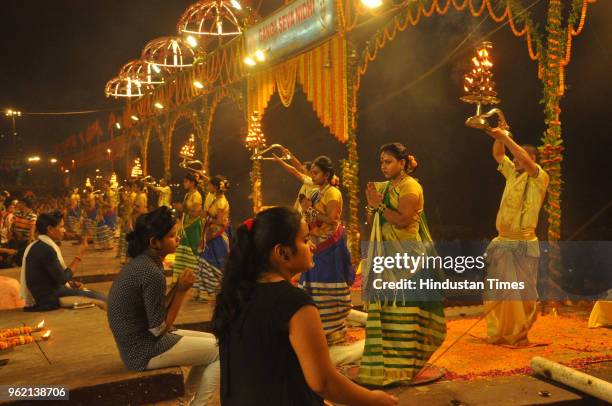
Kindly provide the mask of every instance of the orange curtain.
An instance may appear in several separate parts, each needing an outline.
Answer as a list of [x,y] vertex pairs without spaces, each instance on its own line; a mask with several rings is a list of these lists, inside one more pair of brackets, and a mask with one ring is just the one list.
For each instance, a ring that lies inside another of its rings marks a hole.
[[313,109],[323,125],[341,142],[345,143],[348,137],[347,124],[347,108],[346,45],[345,38],[340,35],[336,36],[311,50],[290,59],[271,68],[257,72],[250,76],[248,80],[248,108],[249,117],[254,110],[263,115],[271,97],[277,90],[283,106],[287,107],[291,104],[297,83],[301,85],[308,101],[312,103]]

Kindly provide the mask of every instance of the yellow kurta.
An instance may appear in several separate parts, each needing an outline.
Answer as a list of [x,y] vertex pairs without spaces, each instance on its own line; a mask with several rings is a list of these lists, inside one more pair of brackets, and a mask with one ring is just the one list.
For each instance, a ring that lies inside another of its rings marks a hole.
[[118,192],[114,189],[110,188],[108,192],[108,198],[111,208],[111,210],[117,210],[117,209],[119,205],[119,196]]
[[[321,190],[314,190],[318,194],[313,206],[318,212],[325,214],[327,213],[327,207],[330,202],[334,201],[338,202],[340,209],[340,218],[342,213],[343,201],[342,195],[338,188],[328,185]],[[314,239],[314,243],[319,243],[327,239],[335,233],[340,223],[339,220],[333,223],[320,223],[316,229],[312,230],[311,235]]]
[[171,208],[171,200],[172,192],[169,186],[161,186],[159,187],[155,187],[155,191],[159,194],[158,201],[158,208],[164,206]]
[[143,192],[137,194],[135,199],[134,202],[134,214],[137,215],[142,214],[147,212],[148,206],[148,201],[147,194]]
[[541,207],[544,200],[549,181],[549,175],[538,165],[538,173],[536,177],[531,177],[525,172],[521,173],[517,172],[513,163],[508,157],[504,157],[497,170],[507,179],[496,220],[496,227],[500,237],[515,240],[529,240],[535,238],[535,232]]
[[202,196],[198,190],[194,190],[188,193],[187,193],[184,199],[183,208],[184,218],[183,223],[183,227],[187,227],[194,221],[198,218],[190,216],[190,212],[196,209],[202,207]]
[[407,176],[394,186],[387,182],[376,182],[375,187],[379,193],[384,194],[386,185],[389,184],[388,194],[392,207],[399,207],[399,201],[403,196],[413,195],[417,196],[418,202],[417,210],[411,222],[407,227],[399,228],[391,223],[387,222],[382,226],[382,234],[383,240],[390,241],[394,240],[411,241],[420,241],[419,230],[419,219],[424,207],[424,196],[422,187],[417,180],[410,176]]
[[76,208],[79,207],[81,200],[80,195],[78,194],[72,194],[70,198],[72,208]]
[[313,195],[319,189],[313,183],[312,178],[308,176],[304,176],[303,184],[300,188],[295,202],[294,207],[297,211],[301,213],[302,209],[301,205],[299,203],[299,196],[303,194],[309,199],[312,199]]
[[498,169],[506,179],[506,183],[496,221],[498,235],[487,248],[487,259],[489,263],[487,278],[511,282],[525,282],[525,289],[521,291],[485,291],[485,309],[491,311],[486,318],[487,326],[488,342],[496,344],[521,345],[528,343],[527,334],[537,318],[537,273],[540,255],[538,242],[535,232],[541,207],[545,196],[549,181],[549,175],[538,165],[538,173],[534,178],[525,172],[521,173],[517,172],[513,162],[505,156]]
[[206,239],[208,239],[216,235],[221,231],[225,229],[229,220],[229,203],[224,195],[218,196],[213,193],[207,193],[204,205],[204,210],[208,218],[213,219],[217,222],[223,223],[223,225],[215,224],[211,224],[207,221]]

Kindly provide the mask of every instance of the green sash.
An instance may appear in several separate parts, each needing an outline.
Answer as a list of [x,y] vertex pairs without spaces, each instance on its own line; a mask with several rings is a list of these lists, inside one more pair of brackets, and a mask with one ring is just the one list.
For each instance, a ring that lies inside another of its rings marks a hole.
[[180,244],[185,246],[189,246],[194,254],[194,255],[198,256],[198,249],[202,235],[202,219],[198,217],[190,224],[182,229],[181,236]]

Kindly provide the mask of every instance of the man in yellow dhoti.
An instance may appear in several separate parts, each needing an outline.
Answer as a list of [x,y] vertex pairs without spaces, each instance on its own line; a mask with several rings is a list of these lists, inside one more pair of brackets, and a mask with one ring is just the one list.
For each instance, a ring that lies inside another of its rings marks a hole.
[[[487,342],[495,344],[504,344],[516,346],[529,345],[527,334],[537,317],[537,273],[540,254],[538,241],[535,232],[539,214],[549,182],[549,176],[536,162],[536,149],[530,145],[519,146],[512,138],[510,132],[502,128],[494,128],[486,132],[495,139],[493,147],[493,156],[499,164],[498,170],[507,179],[496,220],[498,235],[490,244],[486,253],[488,264],[486,288],[490,287],[491,280],[524,283],[524,289],[508,290],[497,290],[489,289],[485,291],[485,308],[489,313],[486,318],[487,324]],[[515,158],[510,161],[505,152],[506,146]]]

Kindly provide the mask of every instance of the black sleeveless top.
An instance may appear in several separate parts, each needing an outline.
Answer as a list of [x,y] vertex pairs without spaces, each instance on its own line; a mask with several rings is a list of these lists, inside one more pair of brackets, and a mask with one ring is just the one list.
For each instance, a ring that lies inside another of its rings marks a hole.
[[229,339],[220,346],[221,372],[221,402],[223,406],[252,406],[269,405],[288,406],[293,405],[306,406],[323,405],[323,400],[308,386],[296,355],[290,343],[288,325],[291,318],[301,307],[315,304],[308,294],[285,281],[258,284],[251,300],[240,316],[233,324]]

